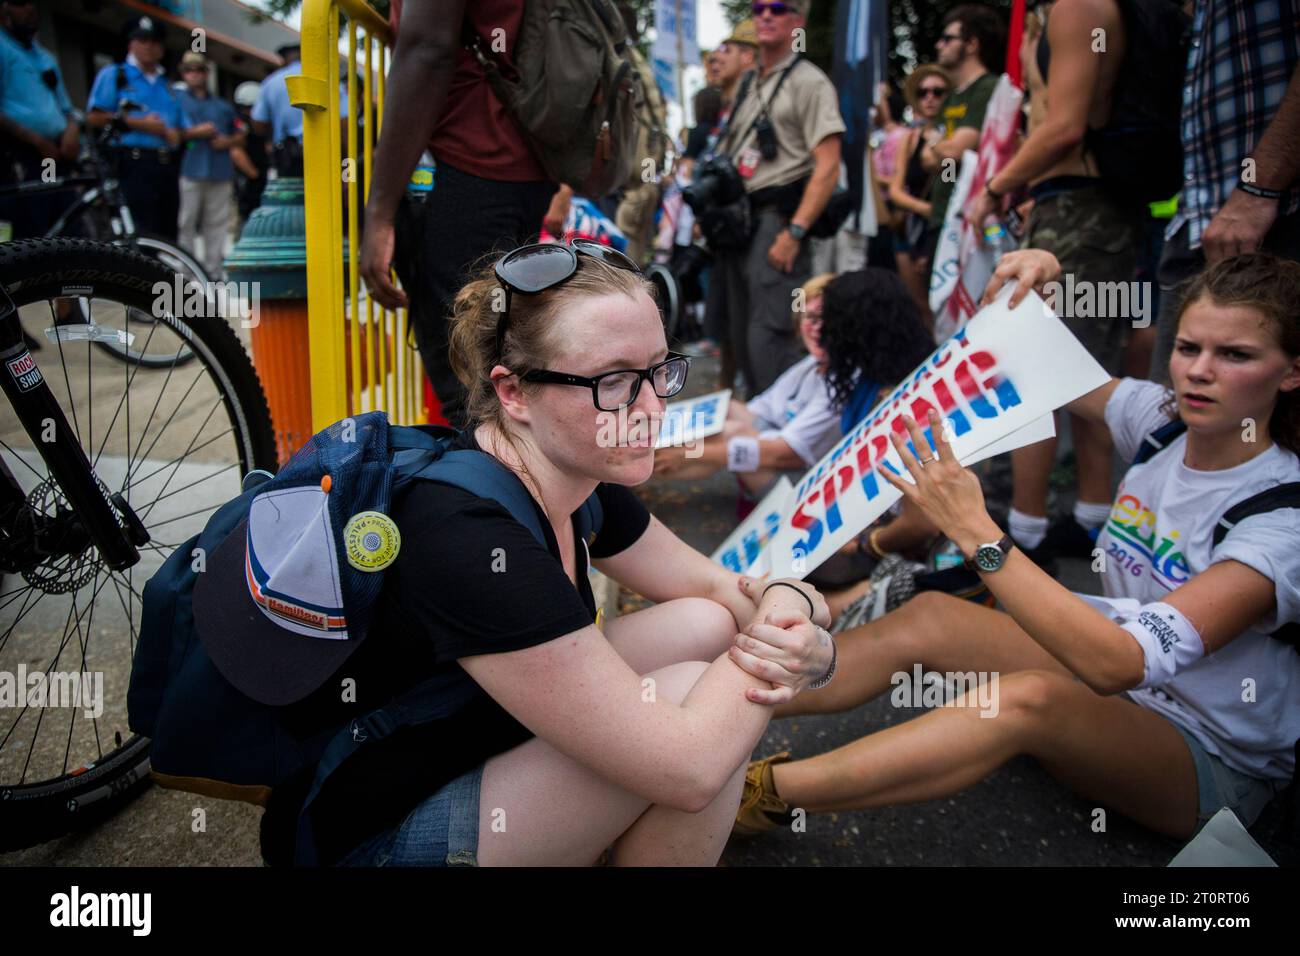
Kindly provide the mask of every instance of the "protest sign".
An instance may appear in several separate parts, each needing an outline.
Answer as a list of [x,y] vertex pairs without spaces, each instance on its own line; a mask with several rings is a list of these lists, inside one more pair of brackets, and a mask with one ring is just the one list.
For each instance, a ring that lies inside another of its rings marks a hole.
[[660,448],[684,445],[721,432],[724,426],[732,390],[726,389],[683,401],[670,403],[666,406],[663,421],[655,447]]
[[[760,577],[770,570],[770,561],[766,548],[789,509],[791,485],[783,478],[786,488],[779,498],[774,491],[766,496],[747,520],[715,552],[712,558],[732,570]],[[984,460],[1055,436],[1054,415],[1048,413],[964,458],[962,463],[969,466]],[[759,549],[756,555],[751,552],[754,546]]]
[[1008,287],[906,378],[797,483],[781,524],[768,545],[772,575],[802,578],[873,521],[902,495],[875,470],[880,463],[906,478],[906,470],[889,438],[892,431],[908,437],[902,418],[909,414],[922,426],[932,444],[926,421],[931,408],[942,414],[953,451],[963,463],[979,457],[979,452],[1026,426],[1044,427],[1040,420],[1055,409],[1105,383],[1109,377],[1037,295],[1032,293],[1013,310],[1006,306],[1012,290]]
[[1033,443],[1055,437],[1054,416],[1049,412],[1029,424],[982,448],[968,457],[962,457],[962,463],[968,466]]
[[983,241],[983,223],[970,223],[964,218],[967,205],[1011,159],[1017,146],[1018,123],[1023,94],[1005,74],[1000,77],[988,104],[976,152],[967,151],[963,155],[961,171],[947,209],[931,279],[930,305],[935,314],[935,340],[944,340],[972,316],[995,265],[995,251]]
[[712,555],[712,559],[732,571],[761,577],[766,569],[765,546],[780,525],[793,486],[787,477],[782,476],[751,513],[745,521],[736,528]]

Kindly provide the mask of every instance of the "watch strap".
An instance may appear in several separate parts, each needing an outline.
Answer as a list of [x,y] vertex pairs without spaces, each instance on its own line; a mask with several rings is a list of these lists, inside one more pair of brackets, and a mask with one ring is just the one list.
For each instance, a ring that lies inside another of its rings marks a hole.
[[[1004,559],[1015,547],[1015,543],[1010,534],[1006,533],[997,541],[992,543],[1003,553]],[[978,570],[973,557],[963,559],[963,566],[968,570]],[[977,546],[976,553],[982,548],[988,546],[989,542]]]

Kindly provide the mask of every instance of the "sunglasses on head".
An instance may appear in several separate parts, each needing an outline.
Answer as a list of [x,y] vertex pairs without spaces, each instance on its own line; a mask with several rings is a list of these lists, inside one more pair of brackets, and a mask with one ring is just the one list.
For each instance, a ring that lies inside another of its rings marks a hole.
[[[592,240],[575,239],[566,244],[538,243],[523,246],[509,253],[497,262],[493,270],[507,293],[505,306],[497,327],[496,348],[497,362],[501,362],[512,293],[534,294],[559,285],[571,278],[578,271],[580,255],[596,258],[614,267],[641,274],[640,268],[623,253]],[[616,411],[635,402],[643,381],[650,381],[657,395],[667,398],[677,394],[684,386],[689,365],[688,357],[670,352],[665,360],[645,369],[621,369],[590,377],[544,369],[531,370],[520,376],[523,380],[540,383],[559,384],[590,388],[596,409],[604,411]]]
[[783,16],[788,13],[794,12],[792,7],[782,2],[761,2],[751,4],[751,13],[755,18],[761,17],[764,12],[769,12],[775,17]]
[[517,248],[501,258],[494,267],[495,275],[505,289],[505,306],[497,325],[496,344],[497,362],[502,358],[512,293],[534,294],[564,283],[577,272],[579,255],[596,258],[614,267],[641,274],[640,267],[623,253],[593,240],[574,239],[567,243],[534,243]]

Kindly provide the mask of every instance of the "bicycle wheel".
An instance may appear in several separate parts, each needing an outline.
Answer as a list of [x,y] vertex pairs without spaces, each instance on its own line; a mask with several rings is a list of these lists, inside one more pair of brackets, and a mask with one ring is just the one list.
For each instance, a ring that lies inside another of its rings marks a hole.
[[[193,256],[175,244],[154,236],[138,235],[131,239],[120,238],[125,226],[115,207],[102,197],[97,201],[85,206],[72,224],[72,238],[81,238],[117,244],[136,250],[166,266],[171,273],[181,276],[183,283],[196,282],[203,290],[211,290],[209,276]],[[193,353],[186,347],[173,354],[139,349],[135,342],[99,341],[96,346],[119,360],[157,369],[192,361]],[[132,324],[143,329],[155,319],[150,312],[135,310],[131,316]],[[60,317],[67,321],[87,323],[87,317],[78,313],[74,303],[72,313]]]
[[[105,491],[120,493],[150,534],[138,564],[124,572],[107,569],[92,544],[38,550],[34,529],[76,521],[33,442],[12,413],[0,424],[0,481],[16,482],[22,497],[0,528],[0,549],[10,573],[0,576],[0,681],[10,677],[10,707],[0,706],[0,851],[45,841],[113,811],[148,782],[148,741],[132,734],[127,724],[127,686],[138,632],[143,584],[177,546],[199,530],[217,506],[239,493],[242,475],[253,468],[275,469],[275,449],[268,407],[255,372],[234,330],[222,319],[189,319],[165,313],[143,330],[144,346],[177,352],[184,346],[193,350],[194,362],[157,371],[122,362],[91,346],[126,329],[133,309],[152,313],[155,284],[172,280],[166,267],[117,245],[53,238],[0,244],[0,282],[18,307],[24,332],[44,345],[33,355]],[[71,325],[58,320],[63,300],[72,298],[90,325]],[[70,690],[78,681],[83,692],[77,706],[68,706]],[[11,699],[23,675],[22,700]]]

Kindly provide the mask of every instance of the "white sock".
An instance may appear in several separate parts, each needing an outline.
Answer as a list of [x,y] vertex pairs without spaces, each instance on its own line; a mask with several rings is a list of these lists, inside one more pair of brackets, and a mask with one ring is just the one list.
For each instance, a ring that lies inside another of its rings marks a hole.
[[1030,516],[1012,508],[1010,512],[1008,521],[1010,534],[1016,543],[1023,549],[1032,550],[1038,547],[1043,541],[1046,535],[1049,523],[1047,517]]
[[1110,513],[1112,505],[1108,502],[1101,503],[1093,502],[1085,502],[1081,500],[1074,505],[1073,512],[1073,517],[1078,524],[1087,529],[1097,528],[1104,524]]

